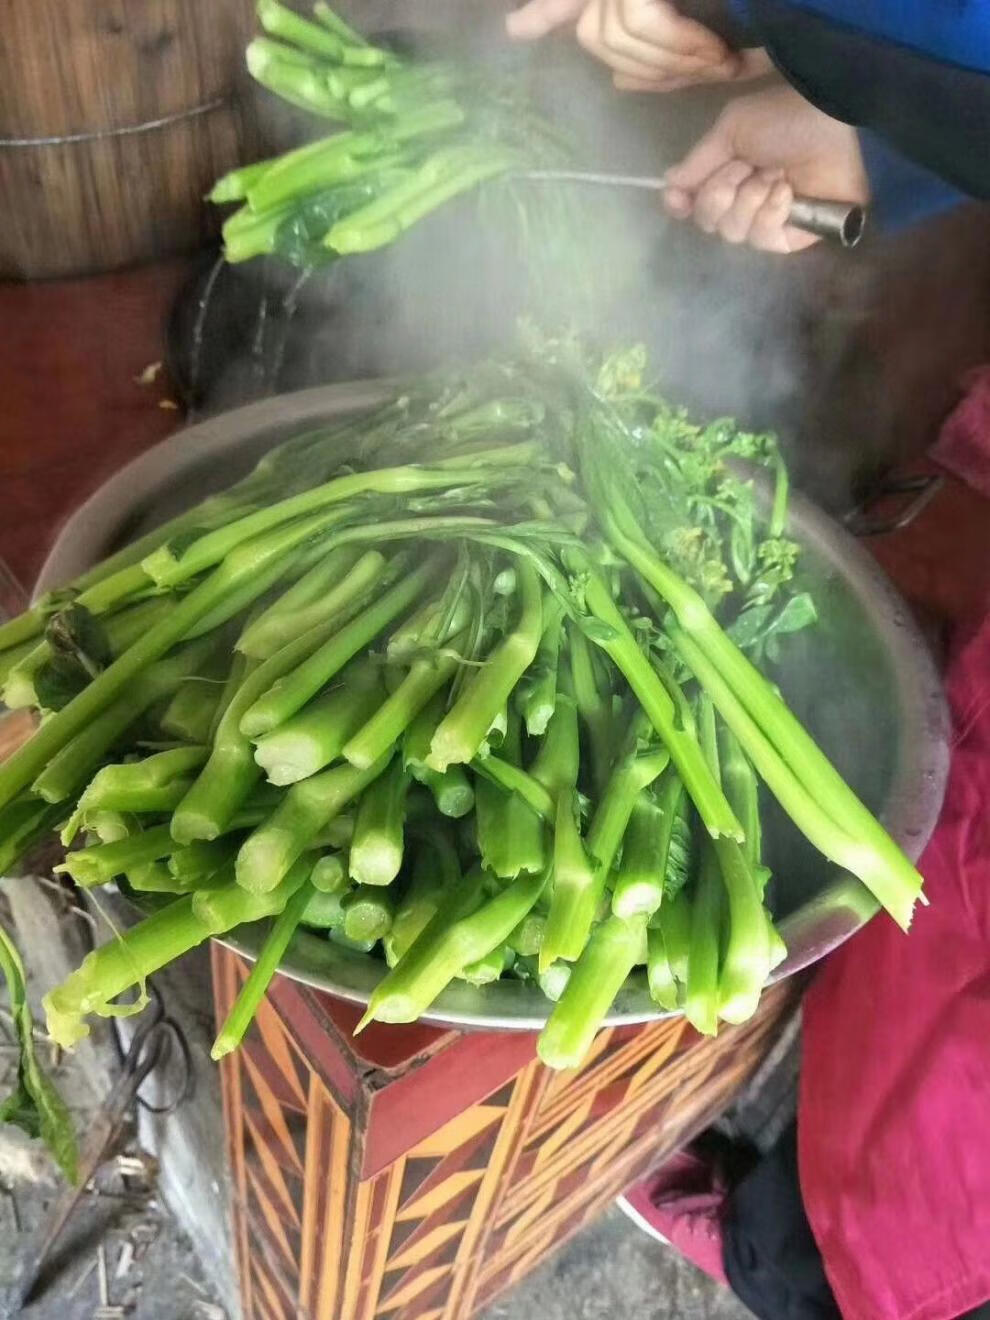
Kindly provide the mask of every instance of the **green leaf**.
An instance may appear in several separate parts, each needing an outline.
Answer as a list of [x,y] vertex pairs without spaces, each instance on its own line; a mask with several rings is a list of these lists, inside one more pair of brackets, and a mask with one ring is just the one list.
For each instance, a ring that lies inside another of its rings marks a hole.
[[750,606],[742,612],[726,631],[742,650],[765,650],[772,660],[776,649],[776,638],[799,631],[817,621],[817,613],[813,600],[805,591],[790,598],[778,609],[768,604]]
[[40,706],[49,710],[62,710],[111,660],[111,648],[103,624],[88,609],[76,603],[72,603],[51,616],[45,627],[45,638],[51,648],[52,656],[39,670],[35,679],[35,689]]
[[773,632],[779,634],[796,632],[816,622],[818,617],[814,602],[809,593],[805,592],[791,597],[780,611],[773,624]]
[[604,361],[599,371],[597,385],[599,392],[606,397],[620,397],[624,394],[636,391],[641,387],[643,375],[646,367],[647,357],[645,345],[639,344],[613,354]]
[[91,676],[72,656],[56,655],[38,669],[33,683],[38,705],[48,711],[60,711],[89,684]]
[[11,1012],[20,1053],[16,1083],[12,1092],[0,1105],[0,1122],[12,1122],[33,1138],[41,1138],[68,1179],[75,1183],[78,1169],[78,1150],[69,1112],[57,1090],[38,1064],[33,1033],[34,1025],[27,1000],[24,967],[19,954],[7,931],[0,925],[0,969],[7,984]]
[[51,828],[61,813],[59,809],[25,793],[0,810],[0,876],[13,874],[15,865],[27,850]]
[[51,617],[46,626],[45,636],[56,655],[73,656],[93,677],[111,660],[111,647],[103,625],[88,609],[76,602]]

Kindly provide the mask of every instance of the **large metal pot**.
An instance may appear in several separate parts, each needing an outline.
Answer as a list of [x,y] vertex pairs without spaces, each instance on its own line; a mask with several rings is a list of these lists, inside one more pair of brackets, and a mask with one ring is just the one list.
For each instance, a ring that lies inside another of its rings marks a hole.
[[[948,761],[948,719],[939,678],[926,645],[906,607],[874,562],[840,526],[799,495],[791,503],[790,532],[803,545],[802,572],[819,606],[821,626],[791,639],[777,679],[789,700],[851,784],[912,857],[917,859],[934,826],[943,797]],[[36,589],[40,592],[62,584],[126,541],[240,476],[267,447],[302,427],[379,404],[390,392],[386,381],[324,387],[272,398],[202,422],[161,443],[122,469],[93,495],[65,525],[42,570]],[[825,955],[875,915],[877,903],[854,877],[831,866],[809,847],[770,801],[765,812],[765,842],[774,877],[773,901],[790,955],[775,976],[788,976]],[[477,1028],[538,1028],[546,1019],[549,1004],[525,982],[506,981],[479,988],[457,983],[442,994],[429,1013],[432,1020]],[[300,934],[281,969],[295,979],[351,1000],[365,1002],[382,973],[382,964],[371,957],[351,954],[315,936]],[[660,1016],[640,974],[630,978],[607,1019],[611,1024],[639,1022]],[[225,942],[250,957],[256,953],[264,930],[248,926]]]

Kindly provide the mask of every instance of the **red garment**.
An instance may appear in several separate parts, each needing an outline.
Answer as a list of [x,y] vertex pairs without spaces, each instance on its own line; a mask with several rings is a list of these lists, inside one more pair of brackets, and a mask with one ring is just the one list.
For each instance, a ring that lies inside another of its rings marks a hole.
[[990,498],[990,365],[977,368],[968,374],[963,383],[966,395],[942,425],[937,441],[930,451],[931,457],[950,472],[964,480],[977,491]]
[[956,733],[946,803],[936,831],[920,862],[930,906],[919,908],[907,937],[883,913],[826,961],[805,1000],[799,1112],[799,1158],[803,1199],[838,1303],[846,1320],[950,1320],[990,1299],[990,622],[988,618],[951,663],[947,685]]

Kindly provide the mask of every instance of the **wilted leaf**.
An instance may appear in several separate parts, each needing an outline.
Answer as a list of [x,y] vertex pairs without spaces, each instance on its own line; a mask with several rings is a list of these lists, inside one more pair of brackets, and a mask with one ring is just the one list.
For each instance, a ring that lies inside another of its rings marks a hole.
[[74,1182],[77,1176],[78,1156],[76,1140],[68,1110],[53,1084],[41,1069],[36,1056],[31,1013],[27,1001],[24,968],[17,949],[6,930],[0,925],[0,969],[7,983],[11,1013],[20,1050],[17,1078],[13,1091],[0,1105],[0,1122],[12,1122],[32,1137],[42,1139],[68,1179]]

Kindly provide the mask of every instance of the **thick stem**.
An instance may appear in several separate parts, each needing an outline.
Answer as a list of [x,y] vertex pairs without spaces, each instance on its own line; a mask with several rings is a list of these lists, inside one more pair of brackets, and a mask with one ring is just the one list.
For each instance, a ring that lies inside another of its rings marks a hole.
[[520,767],[512,764],[500,756],[491,755],[473,760],[472,767],[476,775],[500,787],[508,793],[516,795],[543,820],[548,823],[554,823],[556,809],[555,800],[549,792],[531,775]]
[[[491,782],[484,779],[478,782],[476,795],[477,841],[483,864],[500,878],[511,879],[521,873],[543,870],[546,860],[546,840],[542,821],[519,794],[506,792]],[[506,764],[518,766],[521,755],[521,735],[520,718],[515,711],[508,717],[503,748]]]
[[481,958],[464,966],[458,975],[459,978],[475,986],[484,986],[498,981],[513,957],[510,947],[501,945],[492,950]]
[[349,874],[360,886],[387,886],[396,878],[402,865],[404,849],[404,829],[409,778],[399,758],[395,756],[387,769],[363,791],[359,803],[349,855]]
[[635,917],[627,921],[612,915],[595,929],[583,954],[574,967],[566,986],[538,1039],[537,1052],[543,1062],[554,1069],[576,1068],[583,1061],[599,1028],[632,969],[640,959],[646,934],[646,917]]
[[727,896],[727,935],[719,980],[719,1014],[725,1020],[734,1024],[745,1021],[754,1014],[770,970],[770,950],[767,920],[752,870],[740,845],[731,840],[720,839],[713,842]]
[[561,790],[572,788],[576,785],[580,766],[580,752],[576,701],[566,695],[558,694],[553,714],[530,770],[531,775],[555,800]]
[[335,894],[343,891],[349,883],[345,858],[338,852],[324,853],[316,860],[310,875],[310,882],[317,891],[327,894]]
[[277,918],[233,1004],[211,1050],[211,1058],[218,1060],[238,1047],[243,1039],[286,952],[299,924],[313,891],[307,881],[291,896]]
[[185,597],[126,652],[119,657],[64,708],[50,717],[29,741],[0,766],[0,808],[38,775],[56,753],[114,700],[145,669],[178,642],[225,595],[257,576],[269,561],[317,534],[323,523],[319,517],[282,528],[236,550],[220,567]]
[[586,601],[593,614],[610,628],[613,637],[598,642],[625,676],[643,709],[667,748],[680,776],[706,827],[713,836],[724,835],[741,839],[742,829],[709,767],[695,738],[680,726],[673,700],[639,646],[601,577],[590,569],[586,589]]
[[342,928],[344,919],[343,898],[347,888],[346,884],[337,891],[321,891],[314,886],[315,892],[311,893],[301,919],[302,924],[321,930],[329,930]]
[[346,673],[341,684],[308,704],[282,725],[257,740],[254,755],[256,761],[264,770],[270,783],[280,786],[290,785],[315,774],[338,758],[354,733],[361,728],[376,709],[380,709],[384,691],[376,670],[362,667]]
[[431,557],[388,590],[292,670],[281,678],[244,712],[240,724],[241,732],[249,737],[257,737],[281,725],[299,710],[361,650],[368,646],[391,621],[411,606],[437,571],[437,560]]
[[648,933],[648,957],[647,966],[648,984],[651,997],[661,1008],[671,1012],[677,1010],[679,997],[677,980],[674,975],[667,952],[662,930],[659,926],[651,924]]
[[514,687],[534,658],[542,632],[542,587],[536,570],[526,561],[521,561],[519,571],[521,594],[520,614],[514,629],[496,648],[482,668],[469,680],[457,701],[438,726],[433,738],[428,763],[435,769],[443,771],[451,764],[466,764],[475,757],[495,719],[506,705]]
[[[294,605],[289,605],[287,595],[282,597],[244,630],[237,644],[238,650],[254,658],[265,659],[274,654],[289,642],[320,623],[339,619],[370,592],[385,574],[388,560],[378,551],[359,552],[356,547],[344,545],[330,551],[326,558],[295,585],[307,584],[307,593],[317,581],[322,583],[322,589],[316,597]],[[333,576],[326,573],[328,563],[335,566]]]
[[401,683],[349,740],[343,749],[343,755],[354,767],[363,768],[375,761],[398,741],[408,726],[435,694],[445,687],[457,667],[458,662],[455,656],[445,652],[439,655],[421,658],[415,661]]
[[580,629],[572,626],[568,629],[571,679],[579,713],[588,733],[592,764],[592,778],[597,789],[601,790],[607,779],[611,756],[612,716],[611,694],[600,690],[592,661],[589,644]]
[[595,869],[587,854],[579,829],[576,789],[560,791],[556,804],[553,862],[553,885],[547,922],[539,957],[540,970],[544,971],[558,959],[574,961],[580,957],[587,943],[594,918],[600,891]]
[[691,911],[690,938],[684,1006],[685,1016],[698,1032],[708,1035],[716,1035],[720,1002],[719,987],[719,957],[722,917],[722,882],[714,848],[708,843],[703,851],[701,864],[696,882]]
[[547,882],[548,872],[522,876],[487,902],[483,901],[484,881],[480,873],[473,873],[462,882],[457,895],[452,897],[449,907],[439,911],[396,967],[390,970],[371,996],[367,1011],[355,1031],[360,1031],[369,1021],[402,1022],[414,1021],[425,1012],[441,992],[467,965],[485,957],[493,950],[505,943],[512,931],[538,900]]
[[[626,919],[639,915],[652,916],[661,905],[676,802],[654,800],[651,794],[643,792],[638,797],[623,839],[622,858],[615,875],[612,898],[612,910],[618,916]],[[674,775],[668,775],[664,784],[664,799],[680,792],[680,783]]]
[[325,826],[386,769],[384,759],[364,772],[347,765],[334,767],[292,786],[267,820],[257,827],[241,847],[236,864],[237,883],[254,894],[270,891],[287,875],[295,862],[315,841]]
[[[288,644],[256,668],[248,669],[248,662],[235,660],[231,683],[221,699],[222,714],[217,726],[209,759],[188,794],[178,806],[172,818],[172,834],[178,843],[189,843],[197,839],[214,839],[225,832],[261,777],[261,770],[254,758],[254,747],[240,729],[240,722],[247,709],[282,675],[293,668],[326,641],[332,624],[317,626]],[[239,675],[243,680],[231,691]]]
[[369,941],[376,942],[384,938],[391,928],[395,910],[395,898],[389,889],[360,884],[345,895],[342,901],[342,908],[344,913],[343,930],[347,937],[358,942]]
[[691,934],[691,904],[687,890],[682,889],[663,903],[656,919],[663,936],[665,950],[672,974],[680,984],[686,984]]
[[173,737],[192,744],[207,744],[211,739],[214,719],[222,692],[222,683],[213,679],[189,678],[181,684],[159,721],[163,731]]
[[399,962],[440,908],[448,892],[452,892],[460,879],[460,870],[456,853],[452,845],[442,834],[436,833],[417,850],[411,879],[402,896],[395,912],[392,926],[384,941],[386,959],[390,967]]
[[563,606],[553,597],[545,603],[544,629],[534,663],[524,681],[520,706],[529,736],[543,736],[557,706],[559,652],[563,634]]
[[679,629],[674,634],[675,645],[685,661],[708,692],[723,719],[739,740],[754,767],[797,827],[822,854],[858,877],[905,930],[910,924],[914,903],[921,891],[922,878],[876,822],[872,822],[888,842],[883,849],[876,849],[874,834],[859,833],[856,838],[846,830],[859,829],[859,822],[851,815],[840,827],[824,807],[825,792],[818,792],[817,780],[807,785],[798,776],[793,761],[786,760],[768,738],[699,645]]
[[452,766],[442,773],[424,766],[411,769],[412,776],[430,791],[440,815],[453,819],[458,819],[468,815],[475,805],[475,792],[462,766]]
[[129,835],[116,842],[104,843],[70,852],[65,861],[54,868],[56,874],[69,874],[80,888],[89,888],[108,883],[117,877],[146,862],[151,862],[168,855],[174,846],[167,826],[158,826]]

